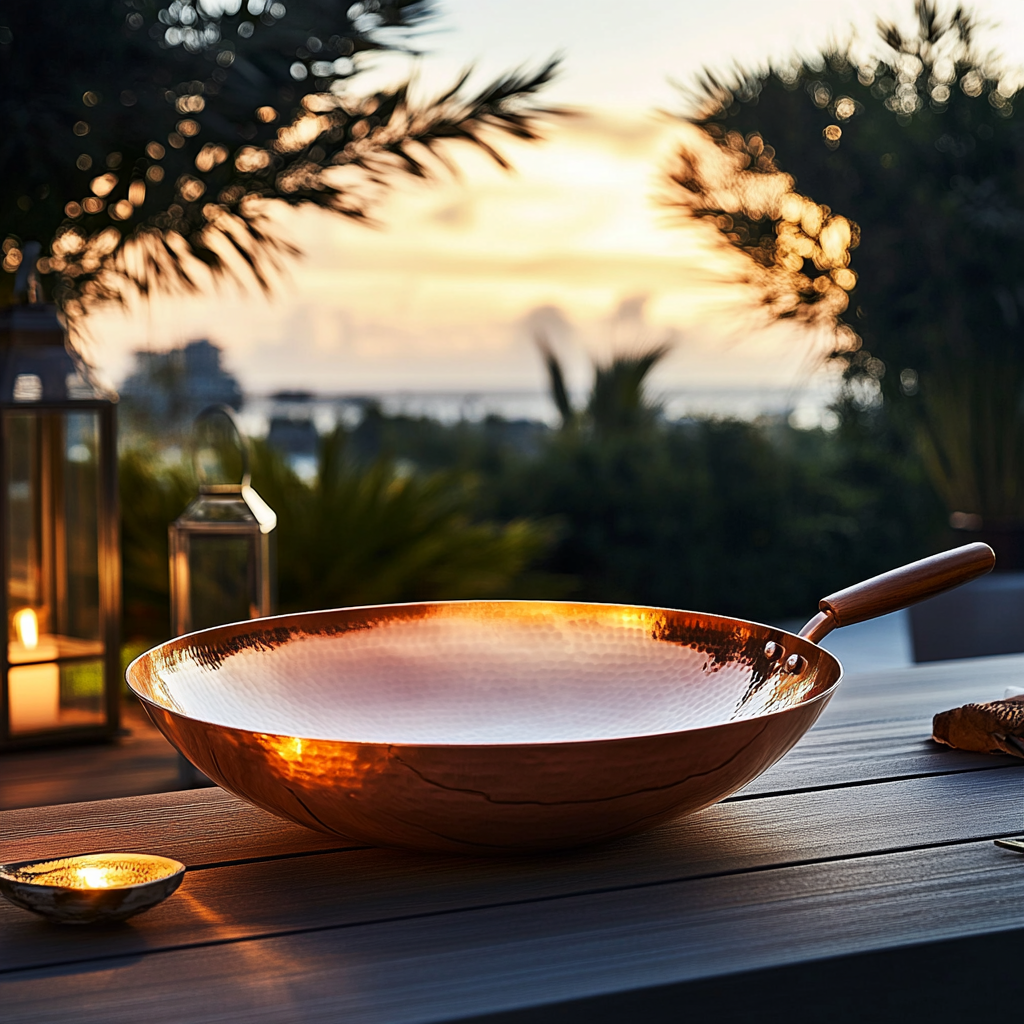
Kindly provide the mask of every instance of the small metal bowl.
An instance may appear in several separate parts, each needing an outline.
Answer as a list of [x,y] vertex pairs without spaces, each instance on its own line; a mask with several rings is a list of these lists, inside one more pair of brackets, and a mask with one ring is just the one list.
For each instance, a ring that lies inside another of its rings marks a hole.
[[86,855],[0,865],[0,894],[16,905],[53,921],[76,924],[89,924],[121,921],[151,908],[170,896],[179,886],[186,870],[184,865],[173,859],[142,853],[98,853]]

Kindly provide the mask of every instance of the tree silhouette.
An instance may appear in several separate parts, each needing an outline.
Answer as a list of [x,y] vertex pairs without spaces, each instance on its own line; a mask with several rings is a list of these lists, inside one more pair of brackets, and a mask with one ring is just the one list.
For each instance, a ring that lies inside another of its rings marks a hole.
[[658,344],[637,350],[617,353],[604,363],[595,363],[593,383],[585,410],[580,411],[573,409],[561,363],[546,337],[538,335],[536,341],[548,373],[550,394],[561,418],[563,430],[583,426],[599,438],[635,432],[651,426],[656,420],[661,408],[649,400],[645,387],[646,378],[655,365],[670,352],[669,344]]
[[[423,177],[447,161],[441,146],[451,141],[466,141],[506,164],[489,139],[496,132],[531,140],[537,138],[535,95],[551,77],[556,64],[505,75],[473,94],[466,93],[466,75],[432,102],[414,103],[409,85],[361,92],[357,82],[376,54],[408,50],[409,33],[433,13],[427,0],[247,0],[171,0],[66,0],[52,3],[4,5],[0,28],[0,222],[4,239],[0,290],[10,295],[18,266],[32,257],[48,291],[73,317],[92,302],[163,287],[195,288],[203,279],[202,266],[215,276],[251,274],[266,289],[270,273],[294,250],[278,235],[267,215],[267,201],[316,206],[350,218],[363,219],[380,188],[398,172]],[[37,261],[26,244],[34,241],[44,246]]]
[[835,46],[817,57],[723,78],[706,72],[696,92],[697,112],[689,117],[702,142],[684,146],[671,176],[669,200],[715,228],[723,243],[745,256],[746,276],[772,316],[830,324],[836,329],[834,357],[845,369],[847,412],[882,416],[916,443],[949,510],[980,514],[990,521],[1024,518],[1024,128],[1013,112],[1021,79],[976,49],[974,20],[961,6],[943,16],[933,3],[918,0],[916,30],[907,36],[892,24],[879,24],[881,57],[859,61],[851,46]]

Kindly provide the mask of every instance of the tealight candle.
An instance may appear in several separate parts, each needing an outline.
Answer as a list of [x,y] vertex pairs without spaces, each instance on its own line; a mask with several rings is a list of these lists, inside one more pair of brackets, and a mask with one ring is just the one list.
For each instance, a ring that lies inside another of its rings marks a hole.
[[[59,724],[60,706],[60,669],[53,661],[59,654],[55,643],[39,636],[37,616],[31,608],[24,608],[14,615],[14,625],[17,638],[9,643],[8,661],[11,666],[8,674],[10,731],[14,733],[38,731],[55,727]],[[26,662],[44,662],[41,664],[23,664]]]
[[14,904],[50,919],[67,923],[88,923],[119,921],[149,909],[169,896],[179,887],[186,867],[178,861],[154,855],[134,853],[101,853],[0,866],[0,893]]

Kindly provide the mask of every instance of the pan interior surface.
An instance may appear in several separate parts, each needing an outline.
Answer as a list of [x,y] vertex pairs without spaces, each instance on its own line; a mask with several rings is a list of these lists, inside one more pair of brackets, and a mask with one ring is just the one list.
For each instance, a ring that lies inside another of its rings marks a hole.
[[[728,618],[660,609],[547,602],[454,602],[436,604],[387,606],[285,616],[212,629],[164,644],[140,658],[128,672],[133,689],[154,704],[194,720],[262,733],[351,742],[423,745],[483,745],[604,740],[695,729],[780,711],[819,696],[839,680],[839,664],[819,647],[778,630]],[[801,655],[795,671],[785,663],[792,653]],[[778,645],[770,658],[764,651],[768,640]]]

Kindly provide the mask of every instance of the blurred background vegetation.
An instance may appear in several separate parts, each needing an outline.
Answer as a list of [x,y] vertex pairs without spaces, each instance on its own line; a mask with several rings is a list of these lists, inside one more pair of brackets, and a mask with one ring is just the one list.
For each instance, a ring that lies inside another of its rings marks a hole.
[[813,322],[836,332],[832,358],[843,370],[845,386],[839,403],[845,420],[883,421],[917,457],[950,513],[977,532],[1024,533],[1024,182],[1024,132],[1016,114],[1021,74],[976,46],[976,19],[968,9],[917,0],[914,32],[881,21],[875,55],[867,59],[850,43],[769,67],[737,70],[725,77],[706,74],[691,98],[699,144],[682,146],[669,181],[668,202],[714,229],[722,243],[744,257],[745,277],[771,316]]
[[[971,14],[918,0],[912,33],[883,23],[873,56],[841,44],[770,66],[706,74],[686,99],[690,136],[663,180],[667,202],[730,249],[767,320],[797,320],[828,334],[843,381],[832,430],[797,430],[787,420],[667,419],[645,385],[664,348],[638,348],[597,365],[589,399],[574,408],[556,355],[541,345],[560,427],[492,419],[448,425],[366,409],[360,422],[320,438],[315,473],[300,475],[268,444],[255,445],[253,484],[279,514],[280,608],[457,597],[559,597],[686,606],[773,620],[810,615],[823,593],[949,544],[948,516],[961,527],[1024,530],[1024,134],[1014,111],[1022,78],[976,48]],[[0,107],[10,131],[0,150],[0,221],[5,226],[0,302],[12,298],[15,272],[32,268],[44,291],[74,316],[96,300],[196,284],[237,270],[264,286],[291,249],[269,229],[264,203],[319,206],[347,217],[366,218],[380,185],[400,174],[421,176],[444,164],[444,146],[454,138],[503,160],[488,138],[537,138],[538,98],[555,66],[506,75],[471,93],[464,78],[432,101],[413,106],[407,84],[374,93],[360,89],[358,56],[407,49],[407,34],[433,12],[421,0],[376,0],[347,7],[332,0],[294,0],[288,21],[284,5],[88,0],[69,18],[63,5],[13,6],[0,39]],[[183,510],[195,487],[188,464],[159,438],[141,432],[124,439],[121,468],[126,637],[156,641],[167,634],[167,525]]]
[[[563,424],[559,429],[495,418],[447,425],[428,419],[386,415],[370,404],[358,426],[322,437],[315,478],[303,481],[266,442],[254,444],[253,485],[278,514],[280,607],[284,611],[365,603],[476,597],[559,598],[689,607],[772,621],[810,615],[824,593],[942,547],[945,514],[919,463],[895,435],[859,422],[832,432],[796,429],[780,418],[754,422],[708,418],[669,423],[645,391],[643,378],[664,352],[663,348],[621,356],[596,369],[591,397],[581,411],[567,407],[552,373],[553,399],[563,401]],[[156,640],[168,634],[166,526],[185,506],[195,485],[183,461],[166,462],[155,449],[135,447],[121,457],[126,637]]]

